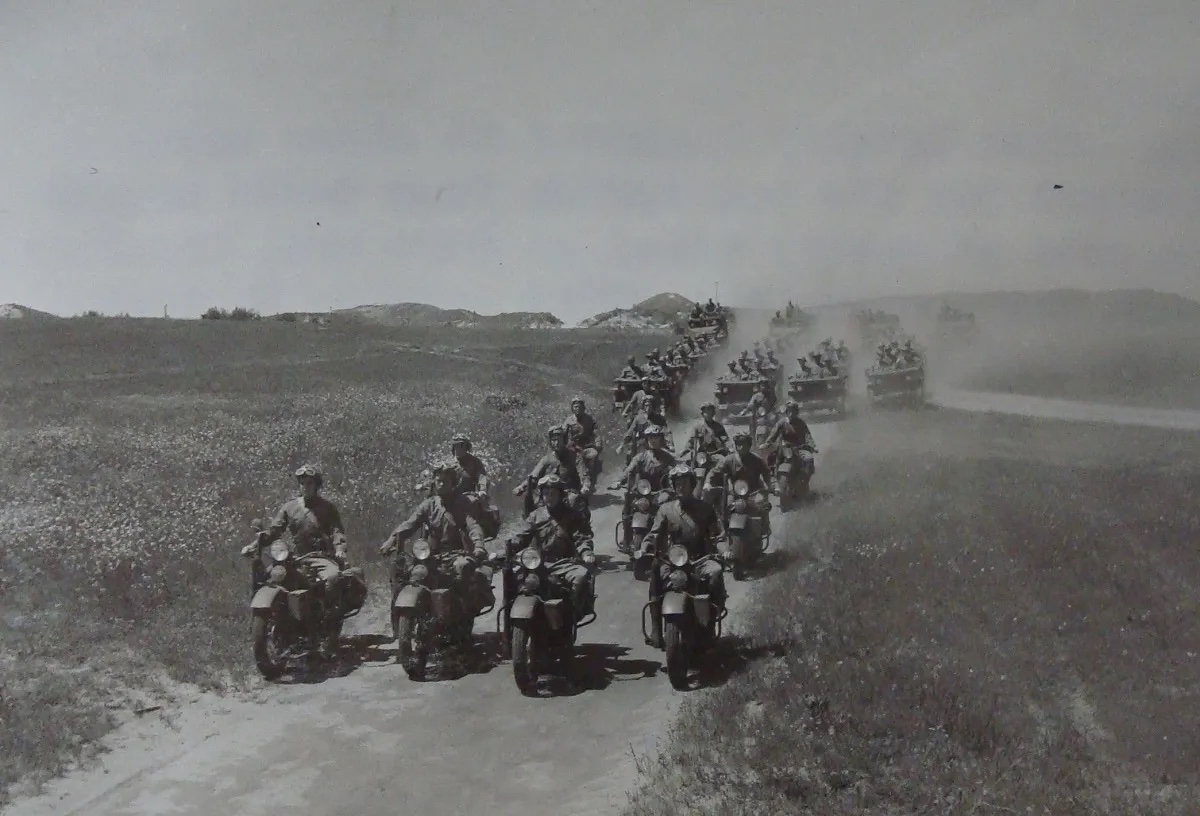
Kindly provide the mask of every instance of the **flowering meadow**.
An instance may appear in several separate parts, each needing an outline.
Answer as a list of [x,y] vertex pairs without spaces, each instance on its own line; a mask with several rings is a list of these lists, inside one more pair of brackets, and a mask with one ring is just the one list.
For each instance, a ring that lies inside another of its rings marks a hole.
[[[494,496],[508,518],[519,506],[507,494],[544,450],[544,429],[568,416],[570,397],[582,393],[611,441],[617,430],[608,406],[608,383],[626,358],[661,341],[652,336],[560,331],[491,332],[343,327],[325,330],[294,324],[205,325],[180,321],[110,320],[0,327],[5,356],[0,363],[0,518],[6,538],[0,553],[1,783],[48,766],[104,731],[107,721],[86,705],[157,675],[219,689],[254,681],[247,632],[249,568],[236,552],[251,539],[250,520],[268,517],[297,490],[290,473],[303,462],[316,463],[325,473],[325,494],[341,508],[354,562],[368,564],[368,581],[386,581],[375,547],[415,506],[414,483],[420,470],[450,455],[449,438],[467,432],[498,486]],[[57,738],[48,729],[45,705],[59,705]]]

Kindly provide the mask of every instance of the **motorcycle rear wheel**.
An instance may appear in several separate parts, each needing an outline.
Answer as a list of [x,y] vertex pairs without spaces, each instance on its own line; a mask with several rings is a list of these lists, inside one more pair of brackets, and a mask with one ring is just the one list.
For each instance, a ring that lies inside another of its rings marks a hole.
[[678,690],[687,690],[688,662],[688,650],[681,629],[676,621],[665,618],[662,623],[665,656],[668,676],[672,687]]

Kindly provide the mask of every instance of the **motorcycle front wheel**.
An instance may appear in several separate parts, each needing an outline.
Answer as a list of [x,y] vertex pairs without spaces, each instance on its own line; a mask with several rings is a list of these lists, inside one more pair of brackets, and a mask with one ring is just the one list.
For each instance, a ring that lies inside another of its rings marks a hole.
[[512,657],[512,663],[515,683],[523,695],[532,695],[536,688],[538,678],[537,667],[537,656],[535,648],[535,643],[528,628],[524,626],[513,626],[511,635]]
[[253,651],[257,668],[264,679],[272,682],[284,673],[287,662],[280,658],[281,646],[279,642],[279,628],[274,617],[265,613],[253,616],[252,627],[252,635]]
[[662,623],[664,647],[667,671],[671,686],[677,690],[686,690],[687,686],[688,664],[688,652],[683,634],[679,625],[675,620],[664,619]]
[[396,660],[403,668],[410,680],[420,680],[424,678],[428,654],[429,645],[426,638],[419,633],[416,620],[412,616],[393,612],[393,626],[398,639]]

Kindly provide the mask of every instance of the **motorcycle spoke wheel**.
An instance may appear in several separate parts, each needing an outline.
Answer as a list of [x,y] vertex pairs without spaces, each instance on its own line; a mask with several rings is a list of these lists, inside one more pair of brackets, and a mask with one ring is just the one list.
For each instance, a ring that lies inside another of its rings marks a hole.
[[524,695],[531,696],[536,692],[538,678],[537,661],[538,656],[535,649],[535,643],[528,628],[514,626],[511,633],[512,661],[514,679],[518,688]]
[[688,686],[688,649],[680,627],[674,620],[663,619],[662,623],[667,672],[672,687],[678,690],[686,690]]
[[253,649],[256,665],[263,678],[269,681],[275,680],[285,672],[286,661],[284,657],[285,645],[280,643],[280,634],[278,624],[273,616],[265,615],[256,615],[252,622],[252,635]]
[[394,613],[394,627],[398,635],[396,660],[403,668],[410,680],[420,680],[424,678],[428,651],[428,646],[415,619],[411,616]]

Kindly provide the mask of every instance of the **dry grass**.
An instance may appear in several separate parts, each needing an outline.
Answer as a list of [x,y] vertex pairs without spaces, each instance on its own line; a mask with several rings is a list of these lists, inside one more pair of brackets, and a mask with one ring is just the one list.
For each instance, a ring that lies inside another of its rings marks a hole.
[[818,477],[826,497],[793,524],[797,546],[818,558],[766,581],[744,623],[751,653],[779,651],[783,656],[758,660],[717,690],[689,699],[664,756],[647,766],[631,814],[1104,814],[1191,814],[1200,800],[1200,740],[1194,726],[1200,694],[1200,554],[1197,550],[1200,441],[1190,436],[926,412],[923,416],[874,417],[846,427]]
[[[295,489],[289,474],[302,461],[317,461],[326,471],[326,494],[342,507],[354,561],[368,563],[368,581],[385,581],[374,547],[413,507],[415,474],[432,458],[445,459],[454,431],[470,432],[493,476],[511,487],[542,452],[545,427],[566,417],[572,394],[586,394],[609,440],[616,436],[607,404],[608,381],[627,355],[661,342],[661,338],[560,331],[483,332],[362,327],[342,330],[273,323],[193,323],[144,320],[102,320],[0,327],[4,356],[0,371],[0,516],[7,537],[0,551],[0,741],[0,804],[7,784],[33,771],[44,776],[86,749],[113,721],[105,708],[130,688],[154,686],[161,676],[218,690],[254,682],[247,640],[248,567],[236,552],[249,538],[248,521],[273,512]],[[518,507],[498,489],[495,497],[510,516]]]

